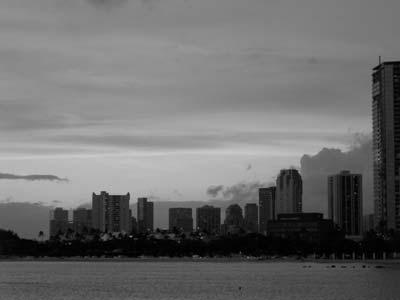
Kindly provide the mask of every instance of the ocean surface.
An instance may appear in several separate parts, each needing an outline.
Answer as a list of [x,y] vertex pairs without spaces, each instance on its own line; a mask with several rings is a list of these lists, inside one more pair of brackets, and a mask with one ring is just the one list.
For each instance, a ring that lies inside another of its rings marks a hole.
[[[78,262],[2,261],[0,265],[0,300],[55,300],[60,299],[83,300],[167,299],[196,300],[200,299],[211,300],[227,299],[231,300],[250,299],[276,300],[287,299],[303,299],[307,300],[320,299],[328,300],[333,299],[354,300],[363,299],[400,300],[400,264],[381,264],[385,268],[376,268],[376,264],[356,263],[340,263],[268,262],[160,262],[140,262],[135,261],[119,262]],[[334,264],[335,268],[330,267]]]

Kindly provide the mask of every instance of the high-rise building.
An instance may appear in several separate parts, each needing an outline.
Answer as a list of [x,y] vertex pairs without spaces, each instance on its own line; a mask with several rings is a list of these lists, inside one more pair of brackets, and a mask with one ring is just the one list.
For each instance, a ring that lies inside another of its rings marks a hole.
[[375,215],[373,214],[368,214],[363,216],[363,232],[366,233],[372,230],[375,230]]
[[342,229],[346,235],[357,236],[362,234],[362,178],[361,174],[353,174],[348,171],[343,171],[338,174],[329,176],[328,179],[328,218],[330,219]]
[[243,212],[241,207],[237,204],[232,204],[226,208],[225,215],[225,220],[223,226],[223,233],[238,234],[243,229],[244,225]]
[[221,209],[212,206],[206,205],[204,206],[196,209],[196,215],[197,229],[201,231],[207,231],[207,232],[212,234],[219,233],[221,224]]
[[259,232],[263,234],[267,234],[267,229],[268,221],[271,221],[275,219],[275,213],[276,191],[276,187],[270,187],[268,188],[260,188],[259,191]]
[[137,216],[138,230],[140,233],[144,233],[148,231],[152,232],[154,229],[154,203],[147,200],[149,199],[146,198],[138,198],[137,207]]
[[373,81],[372,90],[373,144],[374,189],[374,196],[376,225],[380,231],[386,231],[391,229],[400,230],[400,61],[394,62],[383,62],[373,69],[372,80]]
[[63,210],[65,209],[59,207],[54,209],[54,210],[50,212],[50,220],[49,224],[50,230],[49,229],[50,235],[50,237],[53,237],[60,233],[61,234],[62,234],[66,233],[69,227],[68,210]]
[[193,224],[192,209],[190,208],[169,208],[169,230],[171,231],[175,229],[180,230],[184,232],[192,232],[193,230]]
[[92,211],[89,209],[83,208],[79,208],[73,211],[73,228],[75,232],[80,233],[84,233],[84,232],[88,233],[92,227]]
[[92,227],[103,232],[130,232],[130,227],[131,223],[129,209],[130,194],[128,193],[125,195],[109,195],[107,192],[103,191],[98,195],[93,192],[92,199]]
[[244,227],[247,232],[257,232],[258,230],[258,205],[254,203],[249,203],[245,205],[244,214]]
[[276,181],[276,195],[275,210],[275,214],[296,213],[302,213],[302,178],[297,169],[286,169],[280,171]]

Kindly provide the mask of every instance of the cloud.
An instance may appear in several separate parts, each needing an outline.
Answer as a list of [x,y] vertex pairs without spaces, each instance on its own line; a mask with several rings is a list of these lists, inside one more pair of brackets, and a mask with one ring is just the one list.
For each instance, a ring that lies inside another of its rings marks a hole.
[[219,185],[215,186],[211,186],[207,188],[206,194],[209,196],[213,197],[213,198],[217,197],[220,192],[224,189],[224,186],[222,185]]
[[19,175],[4,173],[0,173],[0,180],[17,180],[36,181],[52,181],[63,182],[67,182],[70,180],[66,178],[61,178],[57,176],[53,175],[40,175],[36,174],[30,175]]
[[105,8],[107,9],[122,5],[123,4],[127,2],[129,0],[88,0],[86,1],[96,7],[101,8]]
[[255,181],[250,182],[240,182],[231,186],[225,187],[223,185],[219,185],[211,186],[207,188],[207,195],[211,196],[215,199],[219,194],[221,198],[217,200],[227,201],[232,204],[241,204],[243,205],[247,203],[257,203],[258,201],[259,194],[258,190],[263,187],[267,187],[275,184],[274,183],[270,183]]
[[339,149],[328,148],[324,148],[315,155],[304,155],[301,159],[301,173],[303,180],[303,206],[306,211],[318,211],[327,214],[327,176],[335,174],[343,170],[348,170],[354,173],[360,173],[363,177],[363,197],[364,213],[368,213],[373,211],[373,198],[372,193],[373,181],[372,140],[370,135],[356,134],[352,142],[348,151],[343,151]]

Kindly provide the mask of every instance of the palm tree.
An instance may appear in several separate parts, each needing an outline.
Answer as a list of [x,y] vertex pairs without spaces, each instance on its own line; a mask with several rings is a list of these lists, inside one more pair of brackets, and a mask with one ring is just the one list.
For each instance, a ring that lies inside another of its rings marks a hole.
[[38,236],[39,241],[42,242],[43,242],[44,238],[44,233],[41,229],[41,231],[39,231]]

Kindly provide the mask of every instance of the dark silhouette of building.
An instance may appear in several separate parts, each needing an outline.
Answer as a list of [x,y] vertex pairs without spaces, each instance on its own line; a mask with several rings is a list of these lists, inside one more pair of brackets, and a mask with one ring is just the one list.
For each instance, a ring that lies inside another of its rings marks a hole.
[[277,220],[268,222],[268,236],[293,239],[299,239],[311,241],[319,241],[325,237],[329,237],[335,230],[334,223],[330,220],[323,219],[323,214],[319,213],[296,213],[292,214],[278,214]]
[[363,231],[364,233],[368,232],[372,230],[375,230],[375,215],[373,214],[363,215]]
[[263,234],[267,234],[267,227],[268,221],[271,221],[275,219],[275,211],[276,191],[276,187],[270,187],[268,188],[260,188],[259,191],[259,232]]
[[184,232],[192,232],[193,230],[193,224],[192,209],[190,208],[169,208],[169,229],[170,231],[177,230],[181,230]]
[[212,206],[206,205],[204,206],[196,209],[196,214],[197,230],[207,232],[211,234],[219,233],[220,232],[221,220],[221,209]]
[[58,234],[63,234],[67,232],[67,231],[70,227],[68,216],[68,210],[64,210],[64,209],[59,207],[54,209],[54,210],[50,212],[50,222],[49,226],[50,228],[49,233],[50,231],[50,237],[54,237]]
[[400,230],[400,61],[394,62],[383,62],[373,69],[372,79],[373,83],[372,94],[373,140],[374,181],[374,196],[376,224],[380,231],[386,231],[391,229]]
[[145,198],[138,198],[137,207],[137,216],[138,228],[138,232],[142,233],[149,232],[147,231],[153,232],[154,230],[154,203],[147,200],[149,199]]
[[129,208],[130,194],[128,193],[125,195],[109,195],[107,192],[103,191],[98,195],[93,192],[92,199],[92,227],[103,232],[123,232],[128,233],[130,230],[130,217]]
[[291,213],[302,213],[302,178],[297,169],[287,169],[285,170],[281,170],[277,178],[276,185],[276,201],[275,206],[276,214]]
[[338,174],[329,176],[328,179],[328,218],[330,219],[343,230],[346,235],[357,236],[362,234],[362,178],[361,174],[352,174],[348,171],[343,171]]
[[136,218],[132,216],[131,219],[131,232],[135,234],[138,233],[138,227],[137,220]]
[[244,214],[244,228],[246,231],[251,233],[258,232],[258,208],[257,204],[253,203],[249,203],[245,205]]
[[82,234],[83,233],[88,233],[92,227],[92,212],[90,209],[82,208],[78,208],[73,211],[73,230],[78,233]]
[[242,208],[237,204],[232,204],[226,208],[225,214],[224,229],[224,233],[236,234],[240,232],[243,228],[244,223],[243,214]]

